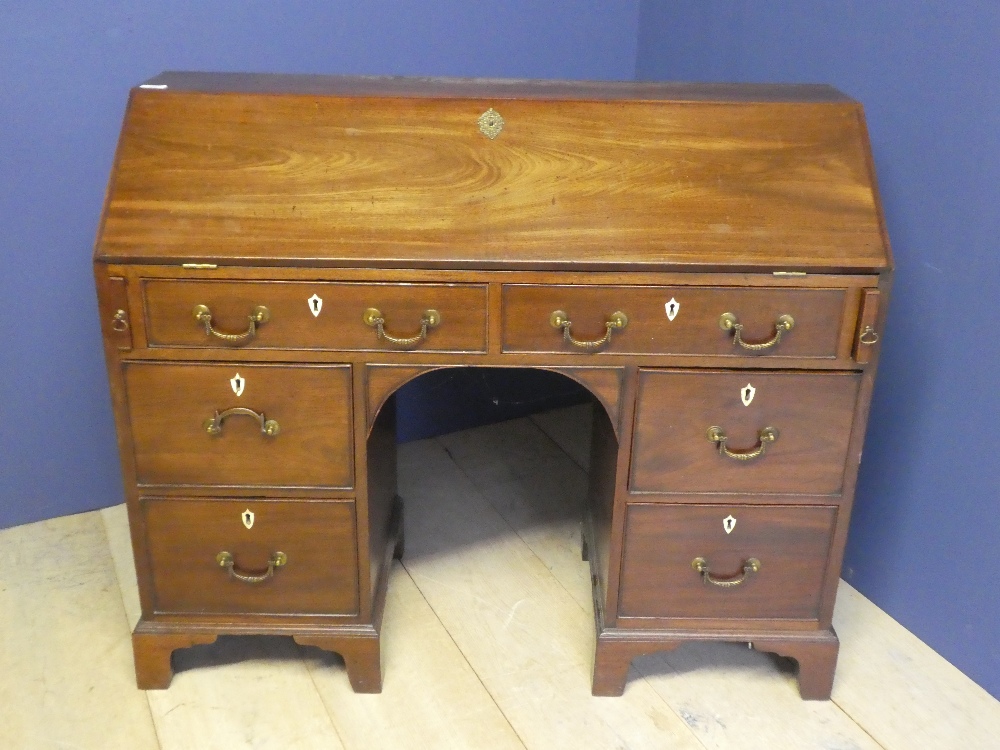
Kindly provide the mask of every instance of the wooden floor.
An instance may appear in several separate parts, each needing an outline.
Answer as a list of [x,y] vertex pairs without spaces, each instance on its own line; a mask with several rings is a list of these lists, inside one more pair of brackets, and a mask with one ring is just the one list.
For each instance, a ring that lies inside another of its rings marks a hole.
[[789,663],[736,644],[694,646],[635,660],[623,698],[593,698],[589,691],[594,634],[587,566],[580,561],[578,507],[586,482],[586,411],[577,407],[401,446],[401,493],[407,504],[407,554],[391,576],[383,634],[384,693],[353,695],[338,657],[279,638],[221,638],[217,643],[176,653],[177,676],[169,690],[144,693],[135,689],[129,635],[139,611],[124,508],[114,508],[0,531],[0,748],[220,748],[360,748],[529,748],[537,750],[600,748],[822,749],[915,748],[968,750],[1000,748],[1000,704],[845,583],[841,585],[834,623],[843,643],[831,702],[802,702]]

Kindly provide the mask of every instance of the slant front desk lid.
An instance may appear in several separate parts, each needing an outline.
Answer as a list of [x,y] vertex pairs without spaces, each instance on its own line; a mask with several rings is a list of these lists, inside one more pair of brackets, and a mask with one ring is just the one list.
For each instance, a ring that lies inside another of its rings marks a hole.
[[96,258],[113,262],[377,267],[502,269],[810,271],[879,271],[891,264],[861,105],[827,86],[651,84],[166,73],[131,91],[97,243]]

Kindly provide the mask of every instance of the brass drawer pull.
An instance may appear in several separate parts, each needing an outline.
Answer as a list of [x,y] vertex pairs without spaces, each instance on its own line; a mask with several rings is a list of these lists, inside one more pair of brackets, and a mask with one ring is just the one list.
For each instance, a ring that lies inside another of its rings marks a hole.
[[224,420],[230,416],[248,416],[258,421],[262,434],[268,437],[276,437],[280,432],[280,427],[277,421],[272,419],[267,419],[263,413],[258,413],[248,408],[240,407],[234,407],[221,412],[216,411],[212,417],[207,419],[203,422],[203,428],[211,435],[221,434]]
[[870,347],[879,341],[879,335],[871,325],[867,325],[860,334],[858,339],[860,343]]
[[703,557],[696,557],[691,563],[691,567],[701,575],[703,584],[708,585],[713,585],[722,588],[733,588],[742,584],[747,580],[752,573],[757,573],[761,567],[760,561],[756,558],[749,558],[744,561],[742,568],[742,574],[734,578],[716,578],[712,576],[708,563]]
[[194,319],[203,324],[207,335],[214,336],[227,342],[241,342],[254,338],[257,331],[257,326],[270,321],[270,312],[267,307],[260,305],[254,307],[248,317],[248,330],[239,334],[231,334],[218,331],[212,325],[212,314],[208,306],[200,304],[194,307],[193,311]]
[[118,309],[113,317],[111,325],[114,331],[119,332],[125,332],[129,327],[126,313],[124,309]]
[[713,426],[708,429],[707,438],[712,442],[716,443],[720,454],[732,459],[740,461],[748,461],[764,454],[767,443],[775,442],[779,434],[777,429],[769,426],[761,429],[758,433],[758,443],[754,448],[743,451],[730,450],[726,444],[728,438],[723,429],[717,426]]
[[233,555],[227,551],[220,551],[216,557],[216,561],[220,567],[228,569],[229,578],[251,584],[261,583],[273,577],[276,569],[283,566],[287,563],[287,557],[284,552],[276,551],[269,558],[267,570],[259,574],[242,573],[236,570]]
[[749,351],[761,351],[776,346],[780,341],[784,332],[789,331],[794,327],[794,318],[790,315],[784,314],[778,317],[775,323],[775,334],[770,340],[759,343],[746,343],[742,338],[743,325],[739,323],[734,314],[727,312],[722,314],[719,320],[719,327],[725,331],[734,331],[733,343]]
[[406,338],[392,336],[384,330],[385,320],[378,308],[367,308],[363,315],[363,320],[366,325],[376,328],[376,332],[378,340],[384,340],[398,347],[408,347],[413,346],[426,339],[429,329],[438,326],[441,322],[441,315],[437,310],[431,309],[425,310],[422,317],[420,331],[417,335]]
[[618,311],[614,312],[606,322],[606,333],[602,338],[592,341],[584,341],[576,339],[571,335],[572,322],[568,318],[566,313],[561,310],[556,310],[550,316],[550,324],[555,328],[563,330],[563,340],[577,347],[590,350],[600,348],[609,342],[613,331],[617,329],[624,329],[628,323],[628,319],[625,313]]

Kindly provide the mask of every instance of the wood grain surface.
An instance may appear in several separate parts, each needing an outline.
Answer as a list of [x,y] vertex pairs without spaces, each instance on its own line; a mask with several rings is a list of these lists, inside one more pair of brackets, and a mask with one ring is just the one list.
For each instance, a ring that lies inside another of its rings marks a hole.
[[[836,507],[630,504],[627,511],[625,550],[621,583],[620,614],[632,617],[683,618],[816,619],[836,512]],[[697,557],[705,558],[714,577],[724,579],[737,577],[750,557],[760,560],[760,571],[749,575],[744,583],[728,589],[705,584],[690,563]],[[731,533],[725,533],[723,519],[730,515],[737,519]]]
[[[550,352],[583,354],[616,353],[713,355],[723,357],[747,357],[748,351],[735,345],[732,332],[721,330],[718,320],[723,313],[732,312],[744,327],[743,338],[748,342],[765,342],[775,337],[777,317],[790,314],[796,323],[777,345],[756,355],[760,358],[800,357],[832,358],[837,356],[846,292],[842,290],[700,287],[504,285],[504,350],[511,352]],[[582,349],[565,341],[562,330],[549,324],[550,314],[557,310],[563,310],[572,322],[572,337],[586,341],[600,340],[606,333],[606,322],[616,310],[625,313],[629,321],[624,328],[614,330],[608,344],[596,350]],[[666,307],[672,299],[677,305],[674,320],[667,318]],[[856,311],[847,310],[852,322]]]
[[[387,351],[406,349],[437,351],[486,351],[486,286],[445,284],[361,284],[318,282],[257,282],[167,281],[150,280],[143,283],[149,346],[268,348]],[[255,337],[232,345],[208,334],[192,313],[195,305],[207,305],[212,313],[212,325],[229,334],[246,332],[248,315],[256,305],[268,307],[272,319],[258,327]],[[419,334],[424,313],[430,308],[440,313],[440,324],[428,330],[427,340],[402,348],[378,337],[376,329],[362,321],[366,308],[376,308],[383,314],[386,334],[404,339]],[[311,307],[313,295],[319,298],[316,309]]]
[[[205,500],[144,498],[142,504],[148,536],[148,547],[154,571],[155,609],[157,613],[183,612],[191,614],[236,613],[247,615],[266,613],[354,614],[358,608],[354,502],[350,501],[317,501]],[[257,584],[232,579],[215,560],[220,550],[232,553],[236,572],[257,575],[267,570],[269,557],[279,550],[287,555],[287,564],[275,569],[272,578]],[[248,509],[256,515],[251,529],[245,528],[241,515]]]
[[[641,370],[630,487],[633,492],[691,493],[756,493],[836,495],[841,492],[860,376],[853,373],[766,373],[758,371],[696,372]],[[730,451],[747,451],[757,447],[759,431],[767,426],[778,429],[778,440],[768,444],[764,454],[750,460],[735,460],[720,454],[715,443],[707,439],[707,430],[714,425],[724,429]],[[757,390],[748,407],[741,402],[741,391],[749,384]]]
[[[749,102],[721,94],[715,101],[642,99],[654,90],[619,85],[606,90],[605,100],[495,99],[488,95],[445,98],[380,96],[352,86],[351,95],[291,94],[279,97],[250,94],[136,90],[131,97],[97,249],[98,258],[161,261],[226,258],[228,262],[309,262],[326,265],[503,268],[657,268],[711,263],[735,268],[880,269],[888,264],[858,104],[835,96],[824,102],[802,101],[797,90],[788,90],[789,101]],[[495,141],[480,134],[476,120],[495,103],[506,124]]]
[[[218,365],[187,363],[128,363],[124,366],[138,485],[295,486],[351,487],[353,480],[350,386],[350,367],[343,365],[316,366]],[[224,419],[221,434],[209,435],[202,424],[215,413],[235,407],[249,408],[279,422],[281,432],[272,438],[262,434],[259,422],[241,414]],[[229,380],[239,374],[244,380],[243,394],[236,397]]]

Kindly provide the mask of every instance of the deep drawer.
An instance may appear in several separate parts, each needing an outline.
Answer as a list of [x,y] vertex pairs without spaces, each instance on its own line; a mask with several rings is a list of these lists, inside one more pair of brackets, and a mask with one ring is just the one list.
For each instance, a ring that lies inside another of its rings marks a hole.
[[[620,614],[634,617],[695,618],[817,619],[820,600],[837,512],[836,507],[629,504],[626,518],[624,559],[621,580]],[[691,563],[701,559],[706,572],[699,572]],[[755,573],[750,566],[755,559],[760,567]]]
[[[136,480],[139,485],[189,485],[350,488],[353,484],[353,467],[350,365],[287,365],[127,363],[123,364],[136,468]],[[264,432],[271,422],[277,423],[277,431]]]
[[[665,370],[641,370],[630,482],[632,492],[695,493],[753,493],[835,495],[841,492],[860,378],[859,373],[798,373],[759,371],[705,372]],[[726,436],[724,443],[708,438],[713,426]],[[767,440],[766,428],[772,428],[773,441]]]
[[[296,501],[204,500],[143,498],[141,503],[154,595],[155,613],[324,614],[355,614],[358,610],[358,592],[354,501]],[[283,553],[282,564],[275,565],[278,553]]]
[[[144,284],[147,337],[149,346],[280,348],[341,350],[408,350],[478,352],[486,350],[486,286],[470,284],[368,284],[364,283],[147,280]],[[429,326],[425,337],[406,344],[393,343],[389,338],[409,339],[420,336],[423,317],[430,309],[437,312],[438,321]],[[384,336],[380,338],[376,327],[365,322],[365,311],[371,308],[382,312]],[[253,334],[244,336],[250,329],[249,316],[260,306],[267,308],[266,322],[255,323]],[[193,313],[198,305],[210,311],[213,333],[206,331],[204,316],[200,322]]]
[[[503,292],[503,349],[512,352],[603,352],[627,354],[670,354],[687,355],[834,358],[841,354],[840,332],[847,316],[852,323],[857,311],[847,306],[847,289],[807,289],[758,287],[505,285]],[[550,318],[555,311],[563,311],[572,323],[571,335],[581,341],[599,341],[607,334],[607,323],[617,311],[625,314],[627,325],[612,330],[609,342],[598,348],[579,346],[565,340],[562,329],[553,326]],[[741,327],[740,340],[752,347],[774,341],[784,316],[791,316],[792,329],[781,331],[780,341],[764,348],[747,348],[736,342],[736,329],[722,330],[719,319],[728,312]]]

